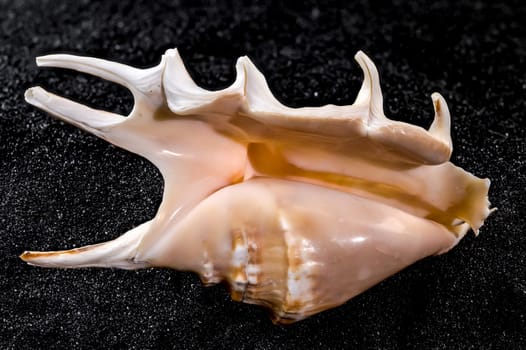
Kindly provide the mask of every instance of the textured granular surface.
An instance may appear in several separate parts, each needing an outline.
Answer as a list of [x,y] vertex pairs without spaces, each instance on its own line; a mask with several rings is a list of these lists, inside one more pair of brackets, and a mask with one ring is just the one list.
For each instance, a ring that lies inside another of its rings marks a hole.
[[[526,133],[524,125],[526,106],[526,7],[519,2],[503,4],[465,1],[385,4],[376,1],[304,2],[299,6],[277,2],[187,1],[0,1],[0,349],[49,348],[121,348],[132,349],[175,348],[284,348],[517,349],[526,347],[526,176]],[[46,53],[67,52],[110,59],[141,67],[155,66],[166,49],[178,47],[192,76],[201,86],[215,90],[233,82],[235,58],[247,54],[266,76],[274,93],[283,103],[293,106],[353,103],[363,76],[352,56],[361,48],[379,67],[384,95],[386,116],[428,127],[432,117],[431,92],[438,91],[447,99],[453,118],[454,163],[492,181],[490,200],[499,209],[487,220],[478,237],[470,234],[448,254],[423,260],[337,308],[287,327],[272,325],[263,308],[232,302],[224,287],[204,288],[194,274],[162,269],[134,271],[92,269],[72,270],[41,269],[25,265],[17,256],[25,250],[52,250],[106,241],[151,218],[160,203],[163,182],[156,168],[146,161],[36,110],[24,102],[23,91],[36,84],[92,106],[121,113],[129,112],[133,102],[128,90],[84,74],[56,69],[36,69],[35,57]]]

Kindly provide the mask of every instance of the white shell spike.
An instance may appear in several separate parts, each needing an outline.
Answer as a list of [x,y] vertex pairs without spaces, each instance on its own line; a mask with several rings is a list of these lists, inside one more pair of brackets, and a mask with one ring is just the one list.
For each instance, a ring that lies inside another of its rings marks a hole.
[[160,266],[199,273],[205,284],[228,281],[233,299],[268,306],[276,322],[289,323],[341,304],[403,268],[427,256],[443,253],[455,246],[471,227],[476,234],[490,212],[488,199],[489,179],[480,179],[449,162],[452,149],[449,111],[445,100],[437,93],[431,94],[436,117],[428,130],[385,117],[378,71],[372,61],[361,51],[354,56],[364,73],[364,80],[354,104],[347,106],[328,105],[320,107],[290,108],[281,104],[272,94],[264,77],[247,56],[239,58],[236,65],[237,77],[232,85],[222,90],[209,91],[198,86],[189,75],[177,50],[168,50],[157,67],[141,69],[99,59],[66,55],[53,55],[37,58],[38,66],[69,68],[121,84],[132,92],[136,104],[129,116],[100,111],[52,94],[39,87],[28,89],[25,98],[30,104],[149,160],[159,168],[165,181],[163,200],[155,217],[112,241],[70,250],[51,252],[25,252],[20,257],[30,264],[49,267],[115,267],[129,269]]

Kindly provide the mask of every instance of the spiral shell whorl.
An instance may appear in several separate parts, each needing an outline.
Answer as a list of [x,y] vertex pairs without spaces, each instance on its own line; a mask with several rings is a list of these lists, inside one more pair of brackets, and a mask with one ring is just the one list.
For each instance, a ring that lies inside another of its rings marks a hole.
[[[223,277],[229,283],[232,300],[265,306],[272,310],[274,321],[280,323],[293,322],[304,318],[311,314],[306,312],[313,300],[312,289],[315,282],[317,263],[311,260],[308,251],[314,249],[307,240],[297,239],[293,232],[286,232],[287,225],[283,220],[279,220],[274,232],[264,232],[254,227],[245,227],[232,230],[232,264]],[[201,276],[204,284],[217,283],[217,276]]]

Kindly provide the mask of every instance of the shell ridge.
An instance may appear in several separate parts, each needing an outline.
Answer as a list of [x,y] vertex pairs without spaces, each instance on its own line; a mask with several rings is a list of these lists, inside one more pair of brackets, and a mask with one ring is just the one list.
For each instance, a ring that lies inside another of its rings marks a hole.
[[[349,138],[365,136],[385,144],[389,148],[403,145],[402,153],[409,157],[409,162],[429,164],[439,164],[448,160],[451,154],[450,121],[446,103],[439,94],[432,94],[436,112],[434,121],[429,131],[414,125],[389,119],[385,115],[383,109],[383,100],[378,71],[372,60],[360,50],[354,57],[363,71],[363,82],[353,105],[339,106],[330,104],[319,107],[306,107],[292,108],[284,105],[274,96],[264,76],[247,56],[239,57],[236,64],[236,80],[232,85],[222,90],[210,91],[197,86],[189,76],[177,52],[168,50],[166,55],[177,56],[177,64],[183,75],[183,84],[175,78],[173,84],[169,78],[173,63],[168,62],[163,79],[169,107],[172,112],[180,114],[205,114],[236,113],[266,124],[322,134],[339,136],[345,134]],[[230,109],[226,110],[223,105],[216,107],[219,99],[230,97],[234,102],[229,104]],[[416,138],[404,137],[404,130],[410,132]],[[429,151],[425,146],[429,142],[432,146]],[[355,123],[362,120],[362,125]]]

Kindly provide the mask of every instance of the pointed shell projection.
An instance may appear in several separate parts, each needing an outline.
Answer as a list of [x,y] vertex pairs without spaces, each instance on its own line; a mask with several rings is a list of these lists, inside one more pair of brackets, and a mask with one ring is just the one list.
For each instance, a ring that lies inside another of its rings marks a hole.
[[144,157],[159,168],[165,181],[163,200],[155,217],[112,241],[70,250],[54,252],[25,252],[20,257],[32,265],[51,267],[115,267],[130,269],[158,266],[197,272],[205,284],[228,282],[233,299],[269,307],[276,322],[289,323],[341,304],[419,259],[444,252],[454,247],[470,228],[476,233],[490,212],[488,198],[489,180],[478,178],[449,162],[452,149],[449,112],[445,101],[437,92],[431,95],[436,116],[429,130],[389,119],[385,116],[377,68],[362,51],[354,56],[364,73],[364,81],[354,104],[347,106],[328,105],[314,108],[289,108],[278,102],[271,92],[264,77],[247,57],[239,58],[236,65],[237,77],[232,85],[221,91],[208,91],[196,85],[186,70],[177,50],[168,50],[157,67],[141,69],[99,59],[60,54],[36,58],[38,66],[67,68],[87,73],[121,84],[132,92],[136,104],[128,117],[97,110],[52,94],[39,87],[30,88],[25,95],[27,102],[114,144]]

